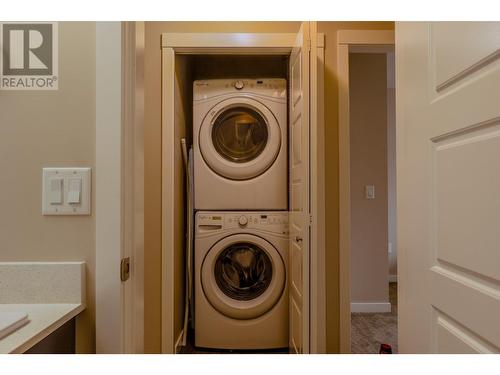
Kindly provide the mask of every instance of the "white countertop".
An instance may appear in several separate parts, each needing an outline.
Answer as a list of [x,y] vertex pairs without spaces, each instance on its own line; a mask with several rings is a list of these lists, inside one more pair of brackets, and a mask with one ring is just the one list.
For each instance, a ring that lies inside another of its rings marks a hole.
[[0,340],[0,354],[15,353],[23,353],[80,313],[86,308],[83,304],[0,304],[0,312],[15,311],[26,312],[30,321],[25,325],[9,335]]
[[39,342],[85,309],[85,262],[0,262],[0,312],[19,312],[28,314],[29,322],[0,340],[0,354],[11,353],[23,353]]

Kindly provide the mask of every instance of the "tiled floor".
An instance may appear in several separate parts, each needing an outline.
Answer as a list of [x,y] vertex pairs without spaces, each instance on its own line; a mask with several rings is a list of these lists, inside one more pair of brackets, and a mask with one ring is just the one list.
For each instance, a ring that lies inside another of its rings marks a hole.
[[397,339],[397,283],[390,283],[389,290],[391,306],[391,313],[351,313],[351,352],[355,354],[375,354],[379,352],[381,343],[386,343],[391,345],[394,354],[398,352]]

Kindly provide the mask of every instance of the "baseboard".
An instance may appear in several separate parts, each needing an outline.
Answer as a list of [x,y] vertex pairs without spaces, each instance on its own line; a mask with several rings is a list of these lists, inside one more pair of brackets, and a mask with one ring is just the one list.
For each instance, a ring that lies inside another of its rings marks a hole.
[[179,354],[182,346],[181,344],[182,342],[184,330],[182,329],[175,343],[174,352],[175,354]]
[[391,312],[391,304],[388,302],[373,303],[373,302],[364,303],[360,303],[356,302],[358,303],[351,303],[351,312],[356,313],[382,313]]
[[388,275],[388,282],[391,283],[397,283],[398,279],[397,281],[398,276],[396,275]]

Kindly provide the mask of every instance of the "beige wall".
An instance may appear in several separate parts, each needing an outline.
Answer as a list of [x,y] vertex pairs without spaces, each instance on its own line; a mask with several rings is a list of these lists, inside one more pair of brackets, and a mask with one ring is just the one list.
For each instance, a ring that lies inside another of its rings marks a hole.
[[87,264],[87,308],[77,319],[77,351],[83,353],[94,353],[94,274],[95,224],[93,216],[53,216],[45,217],[41,215],[41,175],[43,166],[94,166],[95,156],[95,23],[85,22],[61,22],[59,26],[59,91],[0,91],[0,189],[0,261],[69,261],[84,260]]
[[[145,281],[145,350],[149,353],[159,352],[161,348],[161,174],[161,64],[160,38],[162,32],[297,32],[301,22],[146,22],[145,78],[146,101],[145,106]],[[327,252],[326,256],[327,278],[327,350],[332,353],[339,352],[339,300],[338,221],[338,107],[337,62],[337,31],[343,29],[394,29],[394,22],[318,22],[318,31],[326,34],[325,62],[325,92],[326,150],[326,188]]]
[[[387,245],[388,231],[387,150],[387,77],[386,54],[362,53],[351,53],[349,57],[350,129],[350,179],[351,201],[351,302],[388,302],[388,260]],[[365,199],[365,185],[375,185],[375,199]]]

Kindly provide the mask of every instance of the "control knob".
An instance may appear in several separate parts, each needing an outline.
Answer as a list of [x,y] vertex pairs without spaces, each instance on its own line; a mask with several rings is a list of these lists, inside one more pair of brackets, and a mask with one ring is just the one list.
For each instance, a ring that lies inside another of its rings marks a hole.
[[236,81],[234,85],[234,87],[238,90],[240,90],[244,88],[244,82],[242,81]]
[[239,217],[238,222],[240,226],[246,226],[248,222],[248,220],[246,216],[243,215]]

